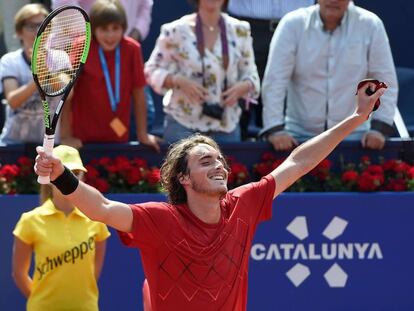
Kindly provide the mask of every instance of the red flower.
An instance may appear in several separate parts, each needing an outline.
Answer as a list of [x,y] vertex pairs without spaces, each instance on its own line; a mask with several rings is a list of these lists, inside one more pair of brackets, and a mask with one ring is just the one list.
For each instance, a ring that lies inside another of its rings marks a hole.
[[386,171],[390,171],[396,173],[401,173],[403,174],[409,171],[410,167],[408,164],[400,160],[387,160],[389,161],[384,162],[382,166],[385,172]]
[[27,157],[20,157],[17,161],[18,165],[19,163],[20,170],[19,174],[23,177],[27,177],[28,176],[34,172],[33,168],[34,162],[33,160]]
[[86,180],[91,180],[95,179],[99,177],[99,172],[92,164],[88,164],[85,166],[87,170],[86,176]]
[[[98,164],[103,166],[105,167],[111,163],[113,161],[108,157],[103,157],[98,160]],[[94,163],[92,162],[90,163],[94,165]]]
[[147,174],[146,178],[150,185],[155,185],[159,183],[160,181],[160,169],[156,168],[152,168]]
[[9,182],[13,180],[20,172],[20,170],[18,166],[14,164],[9,164],[11,165],[4,165],[0,170],[0,176],[2,176],[5,178],[6,182]]
[[131,159],[133,160],[131,161],[133,165],[141,168],[147,168],[148,166],[147,161],[145,159],[137,158],[133,158],[135,159]]
[[311,175],[317,177],[320,181],[324,181],[328,178],[330,173],[330,169],[332,165],[332,163],[330,160],[326,159],[324,159],[310,172]]
[[131,169],[131,163],[129,159],[124,156],[117,156],[114,161],[117,171],[122,172],[123,172],[127,171]]
[[17,161],[21,168],[22,167],[32,167],[34,165],[34,161],[30,158],[23,156],[19,158],[18,159]]
[[267,152],[269,153],[263,153],[265,154],[261,157],[265,160],[264,161],[254,165],[253,168],[254,173],[260,178],[269,174],[270,173],[281,164],[283,163],[284,159],[275,159],[275,158],[272,153]]
[[127,184],[133,185],[137,183],[140,179],[141,178],[137,179],[139,177],[136,175],[141,173],[136,171],[137,168],[133,167],[132,164],[129,159],[123,156],[119,156],[114,159],[113,163],[114,164],[107,167],[107,168],[109,172],[116,176],[116,178],[120,177],[120,179],[125,180],[129,183]]
[[131,167],[130,169],[126,171],[126,180],[129,185],[134,185],[138,183],[142,178],[141,169],[136,167]]
[[230,173],[228,177],[228,182],[227,182],[230,188],[233,188],[241,185],[246,183],[249,179],[249,175],[247,167],[243,164],[238,162],[233,158],[230,163]]
[[[308,174],[304,176],[288,189],[292,191],[348,191],[357,189],[361,191],[414,191],[414,167],[399,159],[380,160],[381,165],[374,164],[368,156],[362,156],[360,163],[348,163],[343,166],[343,171],[339,174],[335,171],[331,171],[332,163],[328,158],[324,160]],[[86,177],[86,182],[104,193],[109,192],[123,193],[128,192],[160,192],[160,168],[149,168],[146,159],[137,158],[129,159],[124,156],[114,158],[104,157],[91,160],[86,166],[88,170]],[[0,165],[0,194],[26,193],[37,193],[38,185],[33,169],[33,160],[26,157],[17,158],[16,164]],[[230,169],[228,181],[229,189],[245,183],[249,180],[249,170],[244,164],[237,162],[236,158],[231,156],[227,158]],[[253,169],[256,177],[260,178],[268,174],[280,165],[285,159],[276,159],[273,152],[265,152],[260,163],[254,164]]]
[[378,175],[372,174],[368,171],[364,171],[361,175],[358,181],[358,187],[360,191],[364,191],[365,192],[377,190],[382,184],[384,179],[382,175]]
[[359,176],[358,172],[357,172],[353,170],[349,170],[351,171],[347,171],[342,174],[342,178],[341,178],[344,183],[352,183],[357,182]]
[[248,170],[246,166],[240,163],[235,162],[237,163],[231,163],[231,172],[229,178],[230,179],[233,181],[228,183],[232,183],[236,182],[239,183],[243,183],[246,179],[248,176]]
[[104,179],[102,178],[96,178],[98,179],[94,179],[90,184],[92,186],[98,189],[100,192],[105,193],[109,191],[110,187],[109,183]]
[[410,168],[410,165],[400,160],[398,160],[394,168],[394,172],[397,173],[406,174],[406,172],[408,172]]
[[392,159],[393,160],[388,160],[383,163],[382,166],[385,172],[386,171],[393,171],[394,168],[396,164],[396,160]]
[[108,173],[112,174],[116,174],[118,171],[118,167],[114,164],[109,165],[108,163],[108,165],[103,168],[105,169],[109,172]]
[[365,155],[363,156],[362,156],[360,160],[362,164],[364,164],[369,165],[371,162],[370,157],[366,155]]
[[243,174],[247,175],[248,174],[247,169],[247,167],[243,164],[236,162],[231,164],[231,172],[235,174],[236,175]]
[[370,165],[366,168],[366,172],[370,173],[369,174],[382,176],[382,180],[383,178],[384,172],[382,167],[379,165]]
[[272,163],[259,163],[255,165],[254,166],[254,172],[260,177],[262,177],[268,174],[272,171]]
[[[124,156],[119,156],[113,159],[106,157],[99,159],[94,159],[86,166],[88,170],[87,181],[90,185],[98,187],[104,191],[109,192],[119,192],[123,193],[128,192],[159,192],[159,185],[160,177],[158,168],[154,169],[149,169],[146,159],[137,158],[130,159]],[[102,182],[106,179],[106,184]]]
[[408,170],[408,174],[407,175],[409,179],[414,179],[414,166],[413,166]]
[[406,191],[407,189],[407,183],[404,179],[400,178],[394,179],[395,178],[391,178],[385,188],[385,190],[392,191]]

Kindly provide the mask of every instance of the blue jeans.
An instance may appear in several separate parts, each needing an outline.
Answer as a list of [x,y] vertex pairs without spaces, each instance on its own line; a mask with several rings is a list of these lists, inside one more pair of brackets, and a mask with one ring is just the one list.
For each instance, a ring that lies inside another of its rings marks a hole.
[[165,142],[172,143],[196,133],[203,134],[209,136],[219,143],[236,142],[240,142],[241,140],[240,126],[238,124],[233,131],[229,133],[214,131],[203,132],[196,130],[190,129],[182,125],[178,122],[170,115],[166,114],[164,122],[164,137]]

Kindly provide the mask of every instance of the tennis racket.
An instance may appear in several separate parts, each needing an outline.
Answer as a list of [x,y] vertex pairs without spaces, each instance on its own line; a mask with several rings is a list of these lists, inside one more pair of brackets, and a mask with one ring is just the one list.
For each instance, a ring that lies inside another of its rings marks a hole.
[[[63,6],[51,12],[42,23],[38,31],[34,42],[31,65],[32,73],[40,95],[44,112],[44,117],[45,133],[43,143],[44,150],[47,155],[52,155],[54,144],[55,132],[58,120],[64,103],[76,79],[79,75],[86,60],[89,50],[91,35],[90,25],[88,16],[84,10],[76,6]],[[52,111],[46,96],[51,97],[61,96],[54,112]],[[38,176],[38,182],[42,184],[48,184],[50,180],[49,176]]]

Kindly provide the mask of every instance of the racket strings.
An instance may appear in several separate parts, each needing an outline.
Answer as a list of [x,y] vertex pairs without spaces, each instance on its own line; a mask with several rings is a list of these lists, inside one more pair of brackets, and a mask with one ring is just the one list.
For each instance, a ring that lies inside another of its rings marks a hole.
[[42,88],[46,94],[51,95],[58,94],[71,82],[80,66],[85,47],[87,40],[87,33],[85,21],[83,16],[78,10],[66,10],[52,19],[43,32],[40,39],[38,54],[36,62],[38,80]]

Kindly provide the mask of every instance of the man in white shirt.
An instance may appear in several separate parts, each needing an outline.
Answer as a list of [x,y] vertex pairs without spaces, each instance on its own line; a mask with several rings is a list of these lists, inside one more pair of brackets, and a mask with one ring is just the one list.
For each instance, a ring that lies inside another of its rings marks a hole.
[[[251,28],[251,32],[253,40],[253,47],[255,56],[255,60],[260,78],[262,81],[268,57],[269,46],[274,32],[281,18],[286,14],[301,7],[305,7],[314,4],[315,0],[229,0],[227,9],[229,14],[239,19],[249,21]],[[257,105],[251,105],[249,111],[243,111],[240,122],[242,140],[249,138],[248,127],[251,118],[254,117],[254,125],[259,128],[263,127],[262,116],[262,103],[259,97]],[[254,115],[250,112],[254,111]]]
[[319,0],[317,4],[310,7],[296,10],[286,15],[280,22],[273,36],[269,52],[269,57],[264,77],[262,90],[264,127],[261,134],[265,135],[276,150],[290,150],[297,144],[296,139],[313,137],[338,123],[355,109],[355,86],[361,79],[372,78],[385,82],[388,86],[387,94],[382,98],[382,104],[378,110],[372,114],[372,119],[364,123],[351,134],[347,139],[361,139],[363,147],[375,149],[382,149],[385,143],[385,138],[392,130],[393,119],[397,102],[398,88],[396,74],[390,47],[383,23],[375,14],[356,6],[349,0]]

